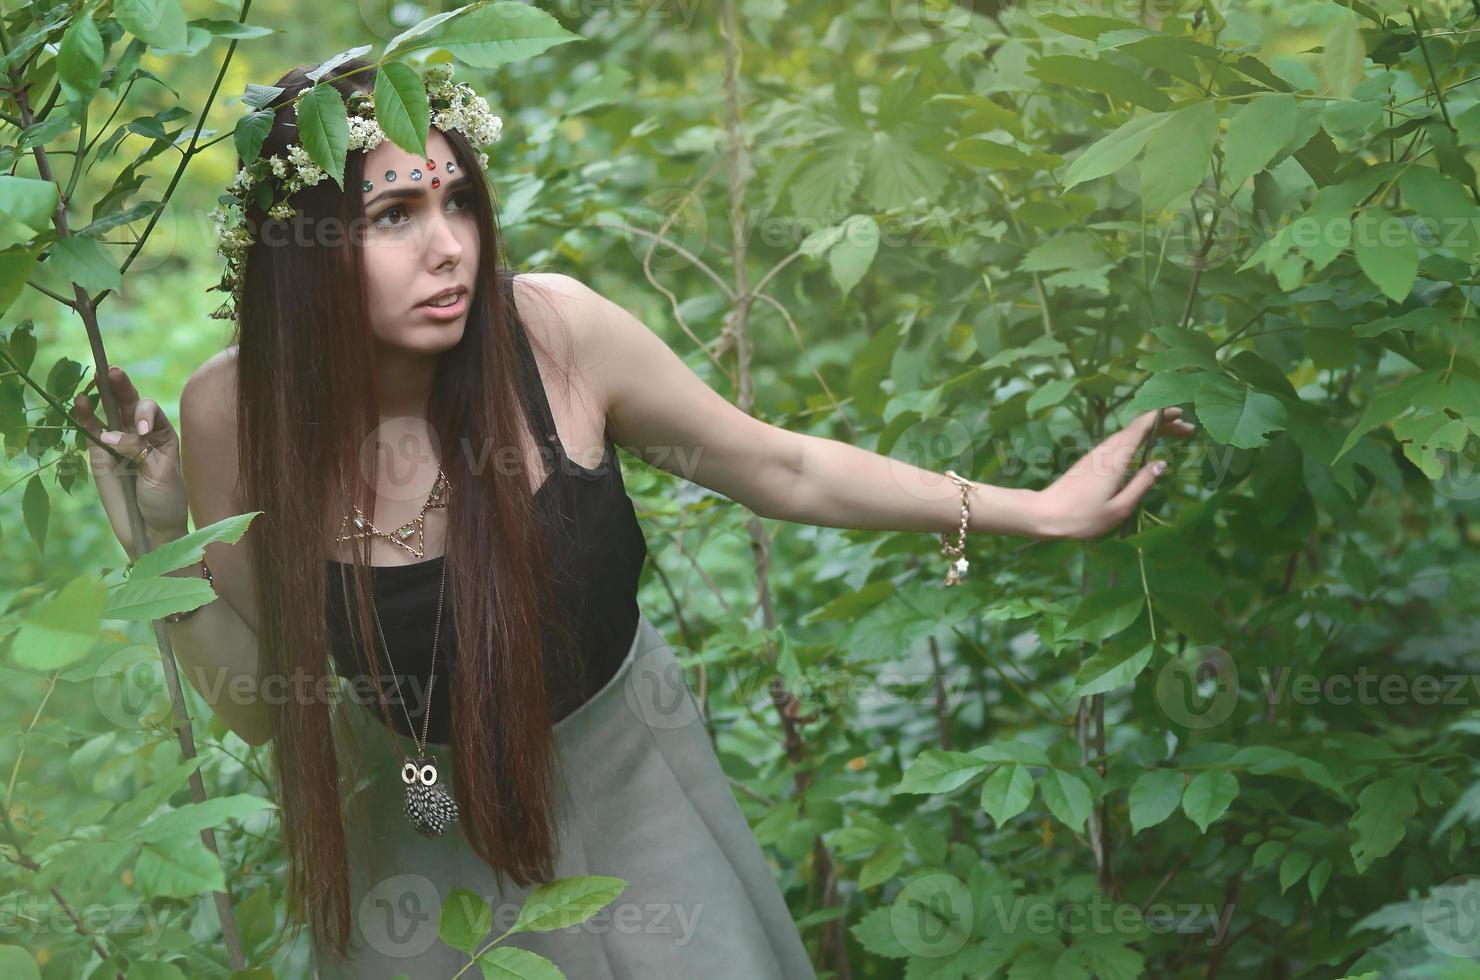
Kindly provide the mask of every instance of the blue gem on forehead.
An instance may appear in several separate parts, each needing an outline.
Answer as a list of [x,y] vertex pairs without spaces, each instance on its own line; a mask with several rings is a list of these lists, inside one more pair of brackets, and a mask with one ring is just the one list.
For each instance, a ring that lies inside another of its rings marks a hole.
[[362,180],[362,191],[367,192],[371,190],[373,186],[371,181],[367,179]]
[[384,174],[384,179],[388,182],[394,182],[397,176],[395,170],[386,170]]
[[416,181],[420,181],[422,177],[422,171],[419,169],[413,168],[409,174],[411,180]]

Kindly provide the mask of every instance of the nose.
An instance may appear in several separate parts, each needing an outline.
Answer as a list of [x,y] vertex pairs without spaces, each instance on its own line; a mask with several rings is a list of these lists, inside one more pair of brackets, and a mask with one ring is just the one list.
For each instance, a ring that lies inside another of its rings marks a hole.
[[433,270],[448,266],[455,266],[461,259],[464,249],[462,243],[445,212],[439,212],[427,225],[427,240],[425,248],[430,266]]

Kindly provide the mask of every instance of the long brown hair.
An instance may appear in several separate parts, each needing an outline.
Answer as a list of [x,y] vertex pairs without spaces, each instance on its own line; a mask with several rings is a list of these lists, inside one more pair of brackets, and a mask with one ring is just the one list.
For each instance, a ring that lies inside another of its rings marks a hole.
[[[524,447],[520,431],[539,431],[528,413],[530,388],[516,347],[517,313],[488,180],[472,181],[480,243],[477,276],[461,341],[438,357],[426,419],[452,487],[446,553],[450,619],[457,653],[452,754],[470,764],[453,766],[459,829],[502,884],[505,873],[521,886],[551,879],[556,845],[553,781],[556,766],[542,655],[552,599],[540,509],[523,466],[483,473],[488,448]],[[328,501],[353,499],[366,515],[376,514],[376,462],[366,463],[360,450],[380,422],[363,258],[351,235],[311,241],[253,207],[247,227],[260,229],[246,257],[237,329],[239,396],[237,412],[243,496],[249,510],[264,511],[252,524],[263,677],[308,677],[318,692],[330,675],[324,547],[334,536]],[[287,859],[287,903],[296,935],[306,921],[343,957],[351,934],[345,810],[330,707],[321,697],[287,697],[275,718],[271,754]],[[348,229],[366,224],[361,195],[327,179],[292,196],[300,227]],[[299,138],[291,98],[314,84],[305,65],[282,75],[272,105],[280,108],[260,153],[281,155]],[[375,638],[369,605],[368,538],[350,565],[358,638]],[[374,63],[355,58],[330,71],[342,96],[373,88]],[[479,176],[478,150],[455,130],[443,132],[465,172]],[[365,152],[349,153],[343,186],[360,188]],[[376,668],[370,672],[389,729],[389,705]],[[361,641],[365,665],[381,662],[368,643]]]

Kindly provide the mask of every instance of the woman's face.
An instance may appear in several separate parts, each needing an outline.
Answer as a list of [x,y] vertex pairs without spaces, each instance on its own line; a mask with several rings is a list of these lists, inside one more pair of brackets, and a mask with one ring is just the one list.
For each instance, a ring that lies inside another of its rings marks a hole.
[[[367,153],[363,178],[371,183],[370,191],[361,191],[366,222],[364,258],[372,329],[378,340],[396,348],[433,354],[454,346],[462,336],[478,270],[480,241],[474,210],[478,198],[469,184],[481,175],[467,172],[457,160],[446,137],[434,127],[427,136],[428,158],[417,157],[387,139]],[[440,310],[424,304],[450,289],[462,289],[450,306]],[[452,161],[455,171],[449,176],[446,167]],[[387,171],[394,171],[394,180],[387,179]]]

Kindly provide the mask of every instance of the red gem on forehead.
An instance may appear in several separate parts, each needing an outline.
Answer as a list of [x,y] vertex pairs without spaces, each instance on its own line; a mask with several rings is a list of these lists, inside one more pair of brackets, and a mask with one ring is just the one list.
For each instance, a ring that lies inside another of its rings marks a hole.
[[436,170],[436,164],[434,160],[428,158],[426,165],[428,170]]
[[434,189],[440,187],[440,177],[434,175],[431,180],[431,185]]

